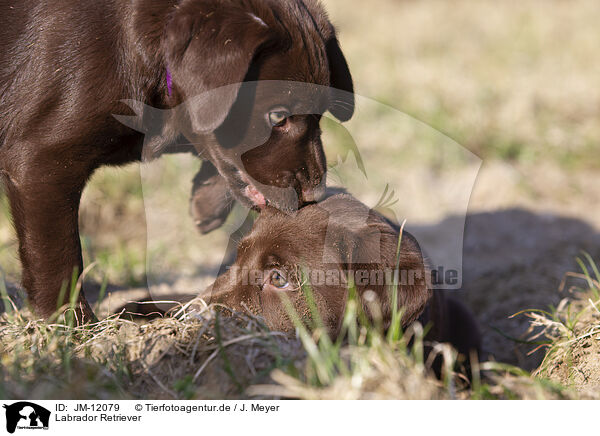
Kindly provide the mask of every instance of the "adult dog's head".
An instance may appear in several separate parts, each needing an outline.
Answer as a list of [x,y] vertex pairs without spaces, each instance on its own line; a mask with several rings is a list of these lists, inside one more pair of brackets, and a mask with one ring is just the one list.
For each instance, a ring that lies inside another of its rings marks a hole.
[[[247,310],[263,317],[270,328],[285,331],[294,331],[294,325],[285,301],[286,297],[302,320],[310,321],[311,311],[306,298],[306,289],[310,289],[321,318],[332,337],[338,335],[344,315],[349,287],[353,282],[366,312],[373,317],[379,316],[385,329],[390,326],[392,311],[392,302],[390,296],[393,286],[397,286],[398,306],[403,309],[402,323],[405,327],[421,314],[432,295],[427,282],[424,260],[416,240],[404,231],[398,252],[399,230],[380,215],[372,211],[349,195],[339,194],[316,204],[309,205],[290,215],[273,208],[265,208],[249,235],[240,242],[235,264],[212,285],[210,301],[220,303],[240,311]],[[378,307],[379,315],[372,311],[372,307]]]
[[[181,0],[170,16],[163,41],[173,103],[184,103],[189,120],[186,136],[193,141],[197,136],[201,155],[211,161],[226,179],[234,195],[245,204],[262,207],[268,204],[284,209],[292,210],[323,197],[326,164],[321,142],[319,124],[322,114],[328,110],[341,121],[349,120],[354,110],[353,85],[346,61],[340,49],[334,29],[321,6],[314,0]],[[207,145],[206,136],[216,140]]]

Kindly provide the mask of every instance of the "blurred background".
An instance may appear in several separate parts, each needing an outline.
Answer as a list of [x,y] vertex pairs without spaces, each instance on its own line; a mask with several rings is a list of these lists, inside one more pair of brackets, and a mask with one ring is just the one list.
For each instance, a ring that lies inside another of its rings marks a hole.
[[[398,170],[417,192],[449,184],[472,173],[472,162],[461,158],[464,147],[482,160],[468,207],[464,239],[464,285],[459,294],[473,309],[484,328],[486,349],[499,359],[531,369],[538,364],[542,353],[527,355],[532,347],[518,344],[528,325],[526,318],[508,318],[519,310],[556,304],[568,291],[558,291],[564,274],[579,269],[576,258],[586,252],[600,260],[600,196],[598,147],[600,140],[599,33],[597,27],[600,3],[594,0],[448,1],[373,0],[361,3],[344,0],[327,0],[323,2],[339,32],[339,38],[353,75],[357,94],[378,101],[428,125],[430,130],[460,143],[456,156],[422,152],[437,135],[411,135],[388,121],[386,113],[370,112],[357,117],[357,129],[365,135],[360,151]],[[80,221],[85,263],[97,262],[87,278],[94,284],[107,280],[111,289],[134,289],[121,298],[130,299],[143,295],[146,279],[147,234],[143,192],[139,164],[99,170],[84,192]],[[180,222],[171,246],[149,246],[151,259],[160,259],[162,270],[186,269],[204,280],[197,283],[164,284],[194,292],[218,269],[221,258],[205,247],[228,242],[225,233],[216,233],[200,239],[189,216],[177,216],[162,223]],[[160,183],[151,186],[155,198],[178,202],[186,213],[192,175],[200,164],[169,157],[160,162]],[[6,199],[2,197],[0,208],[0,269],[8,284],[18,283],[20,269]],[[449,208],[414,204],[422,221],[409,224],[433,234],[460,219]],[[324,120],[324,142],[330,164],[336,160],[347,139],[347,132],[334,122]],[[358,182],[352,192],[373,207],[378,193],[361,192]],[[182,179],[181,164],[191,176]],[[408,140],[396,141],[402,134]]]

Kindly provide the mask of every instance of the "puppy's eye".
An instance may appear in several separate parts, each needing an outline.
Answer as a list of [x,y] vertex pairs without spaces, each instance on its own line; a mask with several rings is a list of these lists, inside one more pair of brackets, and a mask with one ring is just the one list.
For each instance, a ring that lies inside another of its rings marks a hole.
[[279,270],[275,269],[270,272],[267,283],[273,286],[278,289],[284,289],[288,287],[289,283],[283,272]]
[[268,112],[268,118],[269,124],[273,127],[279,127],[284,126],[291,114],[287,109],[282,108],[278,109]]

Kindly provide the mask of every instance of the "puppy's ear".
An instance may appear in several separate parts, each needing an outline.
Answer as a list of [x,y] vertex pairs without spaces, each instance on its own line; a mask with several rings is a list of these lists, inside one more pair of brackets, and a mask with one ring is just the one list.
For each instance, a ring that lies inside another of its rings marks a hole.
[[[358,283],[360,278],[356,276],[356,284],[360,294],[368,289],[374,291],[382,305],[382,311],[384,326],[388,327],[391,321],[392,311],[392,295],[393,287],[397,282],[398,302],[399,309],[403,311],[402,320],[403,328],[413,322],[423,311],[432,295],[426,279],[427,269],[419,246],[414,237],[407,232],[403,232],[398,254],[399,230],[378,214],[371,211],[367,224],[346,233],[343,244],[347,269],[357,271],[369,271],[368,283]],[[389,282],[390,277],[395,281]]]
[[401,236],[400,249],[399,255],[396,255],[398,238],[398,232],[393,239],[395,266],[399,273],[398,282],[399,280],[398,289],[399,303],[403,311],[402,320],[403,327],[405,327],[417,319],[424,309],[431,298],[432,294],[427,277],[428,271],[419,245],[414,237],[407,232],[403,232]]
[[[342,122],[350,119],[354,112],[355,104],[353,82],[352,77],[346,60],[342,52],[337,38],[334,36],[326,42],[326,50],[328,58],[330,71],[330,86],[335,89],[332,90],[330,112]],[[345,92],[336,92],[338,90]]]
[[[175,90],[185,99],[191,99],[189,110],[193,130],[198,133],[210,133],[223,123],[236,98],[241,84],[248,72],[250,65],[260,46],[268,40],[269,28],[260,18],[244,9],[230,5],[226,7],[214,0],[200,2],[183,1],[173,14],[167,26],[163,43],[167,66]],[[216,92],[207,92],[221,87],[225,87]]]

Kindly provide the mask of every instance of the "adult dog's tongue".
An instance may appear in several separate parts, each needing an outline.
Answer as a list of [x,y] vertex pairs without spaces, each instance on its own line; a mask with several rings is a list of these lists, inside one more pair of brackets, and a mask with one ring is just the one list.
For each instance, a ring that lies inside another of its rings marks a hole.
[[263,194],[260,193],[254,186],[250,184],[246,186],[245,190],[245,194],[254,204],[262,209],[266,206],[266,200]]

